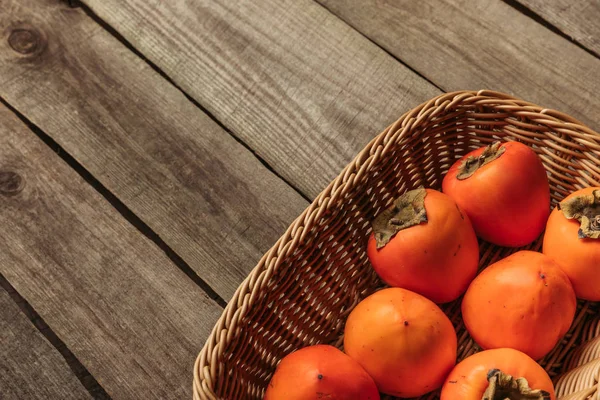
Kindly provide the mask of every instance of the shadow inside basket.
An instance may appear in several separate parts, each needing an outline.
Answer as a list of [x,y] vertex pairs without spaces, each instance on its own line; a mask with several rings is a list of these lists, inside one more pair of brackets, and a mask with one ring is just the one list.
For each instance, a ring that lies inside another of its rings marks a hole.
[[[497,141],[518,140],[531,146],[540,156],[549,174],[553,206],[572,190],[588,185],[600,176],[600,170],[594,170],[600,163],[591,151],[585,157],[571,155],[587,151],[574,137],[554,130],[550,124],[531,121],[526,111],[521,115],[494,104],[465,102],[443,112],[435,111],[404,120],[401,126],[393,125],[362,153],[318,199],[320,206],[304,216],[304,220],[291,235],[287,243],[280,244],[280,251],[268,261],[269,274],[237,325],[219,363],[219,374],[216,384],[216,392],[228,398],[261,398],[279,360],[292,351],[312,344],[327,343],[341,348],[345,319],[356,304],[370,294],[384,286],[371,267],[366,253],[371,221],[397,197],[407,191],[422,186],[439,190],[443,176],[455,161],[470,151]],[[553,377],[558,373],[568,350],[579,344],[578,334],[590,316],[598,312],[598,303],[579,302],[576,319],[569,333],[541,363]],[[441,306],[456,327],[458,338],[458,359],[461,360],[479,350],[464,328],[460,314],[460,299]],[[504,248],[480,241],[480,269],[519,250],[541,250],[541,237],[533,243],[521,248]],[[421,398],[437,398],[437,392]]]

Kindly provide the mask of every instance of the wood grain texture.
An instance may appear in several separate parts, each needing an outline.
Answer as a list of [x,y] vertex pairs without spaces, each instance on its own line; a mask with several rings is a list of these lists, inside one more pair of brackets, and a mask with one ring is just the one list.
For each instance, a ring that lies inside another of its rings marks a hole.
[[163,1],[131,0],[84,0],[86,4],[160,68],[286,179],[311,198],[316,196],[363,147],[372,138],[406,111],[441,92],[399,63],[312,0],[185,0]]
[[239,284],[295,217],[307,206],[307,202],[284,182],[267,169],[247,150],[188,100],[185,96],[101,27],[80,9],[71,9],[64,1],[2,0],[2,8],[9,10],[0,14],[0,30],[9,38],[0,42],[0,95],[55,140],[160,236],[173,249],[223,298],[229,299]]
[[76,377],[60,354],[33,325],[21,311],[17,305],[10,297],[4,288],[0,287],[0,397],[5,400],[18,399],[62,399],[66,400],[77,399],[91,399],[90,395]]
[[551,1],[537,0],[518,0],[518,2],[524,5],[549,22],[565,34],[595,53],[600,55],[600,1],[596,0],[555,0]]
[[600,99],[597,94],[600,90],[600,60],[499,0],[482,2],[463,0],[426,0],[422,1],[360,0],[318,0],[335,14],[447,91],[467,89],[477,90],[483,88],[505,92],[549,108],[553,108],[572,115],[596,130],[600,128]]
[[0,272],[27,301],[113,398],[176,399],[191,398],[191,371],[196,356],[222,309],[169,260],[164,253],[118,214],[115,209],[41,141],[11,112],[0,105],[0,237]]

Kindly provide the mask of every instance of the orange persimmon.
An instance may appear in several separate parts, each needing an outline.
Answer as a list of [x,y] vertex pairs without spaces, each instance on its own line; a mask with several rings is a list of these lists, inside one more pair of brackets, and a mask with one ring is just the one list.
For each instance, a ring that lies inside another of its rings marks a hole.
[[442,183],[443,192],[453,198],[469,217],[477,235],[487,241],[502,246],[519,247],[532,242],[542,233],[550,211],[550,197],[549,184],[545,168],[537,155],[530,147],[518,142],[501,143],[497,142],[492,145],[480,148],[469,153],[456,162],[449,170]]
[[555,400],[555,394],[552,382],[545,370],[531,358],[520,351],[508,348],[501,348],[479,352],[459,362],[446,379],[441,394],[441,400],[480,400],[484,399],[493,400],[516,399]]
[[536,360],[546,355],[567,332],[572,323],[576,309],[576,297],[572,286],[567,276],[556,262],[546,255],[531,251],[519,251],[489,266],[477,276],[466,291],[462,304],[462,315],[465,326],[475,341],[484,349],[508,347],[520,350]]
[[373,379],[382,393],[401,397],[417,397],[438,388],[455,364],[457,348],[457,337],[452,324],[448,318],[436,304],[419,294],[400,288],[388,288],[375,293],[360,302],[351,312],[345,325],[344,348],[346,353],[361,364]]
[[592,301],[600,301],[600,187],[591,187],[576,191],[563,200],[552,212],[547,222],[543,245],[543,253],[554,259],[568,276],[574,288],[577,297]]
[[391,286],[404,288],[418,293],[437,303],[445,303],[456,299],[464,292],[476,274],[479,260],[479,250],[476,236],[468,218],[450,197],[438,191],[420,188],[408,192],[395,200],[393,206],[382,212],[373,222],[373,233],[369,239],[367,251],[371,264],[382,280]]
[[374,381],[358,363],[335,347],[327,345],[316,345],[303,348],[288,355],[281,360],[266,390],[264,400],[312,400],[321,399],[344,400],[378,400],[380,397]]

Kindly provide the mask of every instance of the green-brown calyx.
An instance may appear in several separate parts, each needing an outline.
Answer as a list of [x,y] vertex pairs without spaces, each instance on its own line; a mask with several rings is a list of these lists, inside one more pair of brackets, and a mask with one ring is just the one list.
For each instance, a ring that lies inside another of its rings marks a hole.
[[474,174],[478,169],[500,157],[505,151],[505,147],[501,147],[501,142],[494,142],[494,143],[486,147],[482,154],[477,157],[473,156],[467,157],[459,167],[459,172],[457,175],[457,180],[463,180],[468,178]]
[[384,247],[391,239],[395,235],[400,231],[407,228],[427,221],[427,215],[424,202],[427,192],[423,187],[407,192],[395,200],[392,206],[384,211],[376,217],[372,224],[377,249]]
[[591,194],[578,196],[562,202],[557,205],[567,219],[577,219],[580,223],[580,227],[578,233],[578,237],[581,239],[587,238],[596,239],[600,239],[600,189],[593,190]]
[[544,390],[536,389],[531,389],[526,379],[521,377],[516,379],[509,375],[497,369],[491,369],[488,373],[487,378],[489,383],[487,389],[483,395],[482,400],[550,400],[551,398],[550,394]]

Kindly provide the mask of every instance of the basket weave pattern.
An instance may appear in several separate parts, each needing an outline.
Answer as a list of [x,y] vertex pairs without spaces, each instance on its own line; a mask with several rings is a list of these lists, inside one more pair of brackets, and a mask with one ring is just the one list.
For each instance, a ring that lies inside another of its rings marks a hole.
[[[422,185],[439,189],[444,175],[455,160],[472,150],[496,141],[518,140],[532,147],[539,155],[549,175],[553,205],[574,190],[589,186],[600,186],[600,135],[565,114],[543,108],[498,92],[484,91],[463,91],[441,95],[411,110],[370,142],[365,148],[292,224],[284,234],[264,256],[233,296],[196,361],[194,369],[194,399],[260,399],[279,360],[291,351],[311,344],[328,343],[341,347],[345,319],[355,304],[383,285],[370,266],[366,254],[366,245],[372,219],[402,193]],[[541,363],[556,381],[559,399],[582,400],[599,391],[600,359],[600,304],[580,301],[576,318],[568,334]],[[466,331],[460,317],[460,300],[441,306],[454,323],[458,336],[458,355],[459,361],[479,350]],[[541,250],[540,239],[530,245],[519,249],[502,248],[480,241],[480,269],[520,249]],[[436,392],[422,398],[437,399]]]

